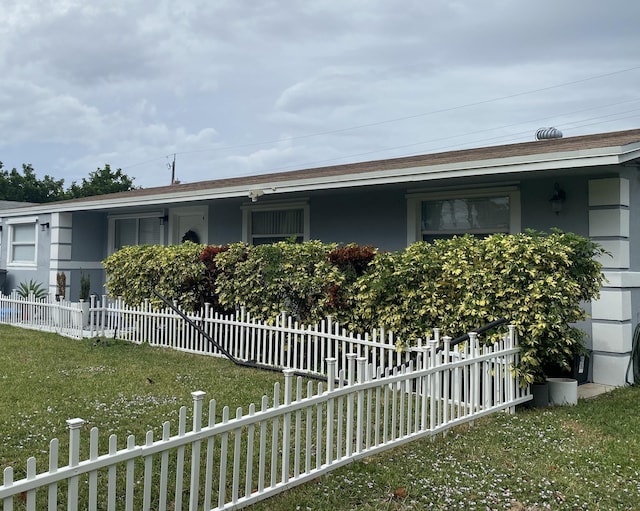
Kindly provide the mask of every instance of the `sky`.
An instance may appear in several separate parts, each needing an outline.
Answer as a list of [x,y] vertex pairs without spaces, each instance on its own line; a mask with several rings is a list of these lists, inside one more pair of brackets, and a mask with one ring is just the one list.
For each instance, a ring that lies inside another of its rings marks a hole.
[[0,0],[0,159],[7,170],[30,162],[40,178],[47,174],[69,185],[108,163],[134,178],[134,184],[145,188],[171,184],[171,164],[175,159],[176,179],[185,182],[268,173],[534,140],[537,128],[555,126],[566,136],[640,128],[640,2],[629,0],[539,0],[532,2],[505,0],[113,0]]

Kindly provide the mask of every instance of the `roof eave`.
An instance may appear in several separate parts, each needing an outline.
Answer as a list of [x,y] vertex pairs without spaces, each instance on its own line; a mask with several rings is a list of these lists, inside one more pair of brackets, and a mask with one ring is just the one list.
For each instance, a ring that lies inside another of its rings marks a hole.
[[248,197],[250,190],[262,190],[265,195],[386,184],[394,184],[476,176],[480,174],[489,176],[496,175],[620,164],[640,158],[640,142],[624,146],[553,153],[541,153],[533,155],[412,167],[374,171],[349,173],[340,175],[327,175],[308,178],[279,181],[267,181],[257,184],[153,194],[132,198],[127,196],[115,198],[105,196],[96,200],[77,203],[48,203],[2,211],[1,216],[6,217],[34,214],[79,211],[106,210],[162,204],[169,204],[229,198]]

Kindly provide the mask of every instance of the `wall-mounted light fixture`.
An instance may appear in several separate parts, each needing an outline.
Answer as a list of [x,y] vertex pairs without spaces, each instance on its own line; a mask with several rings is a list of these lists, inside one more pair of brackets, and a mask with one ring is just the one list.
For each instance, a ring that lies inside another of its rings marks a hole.
[[168,221],[169,218],[168,215],[163,215],[165,216],[159,217],[160,225],[165,225]]
[[253,190],[249,191],[248,195],[252,202],[257,202],[258,198],[263,195],[264,195],[264,191],[262,190]]
[[44,231],[49,229],[50,225],[49,222],[44,223],[40,224],[41,226],[41,231],[44,232]]
[[557,182],[554,185],[554,191],[552,196],[549,200],[553,212],[557,215],[562,211],[564,203],[566,199],[566,194],[564,190],[560,186]]

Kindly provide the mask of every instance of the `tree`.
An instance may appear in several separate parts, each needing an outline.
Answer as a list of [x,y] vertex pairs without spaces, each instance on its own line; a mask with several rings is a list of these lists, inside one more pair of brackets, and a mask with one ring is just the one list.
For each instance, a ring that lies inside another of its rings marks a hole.
[[131,190],[135,189],[132,178],[123,173],[121,169],[112,170],[109,164],[105,164],[104,168],[97,168],[97,170],[89,174],[89,179],[82,178],[82,184],[78,185],[74,181],[66,193],[67,198],[75,198],[84,197],[107,194]]
[[7,200],[25,202],[43,203],[61,200],[113,193],[135,189],[132,178],[123,173],[121,169],[112,170],[109,164],[90,173],[88,179],[83,178],[80,186],[74,181],[66,191],[64,187],[64,179],[57,180],[46,174],[42,179],[38,179],[31,164],[23,164],[21,172],[14,168],[10,171],[5,169],[0,161],[0,200]]
[[9,200],[41,203],[64,199],[63,180],[57,180],[46,174],[43,179],[39,180],[36,176],[31,164],[22,164],[22,174],[14,168],[11,171],[3,170],[3,165],[0,161],[0,199]]

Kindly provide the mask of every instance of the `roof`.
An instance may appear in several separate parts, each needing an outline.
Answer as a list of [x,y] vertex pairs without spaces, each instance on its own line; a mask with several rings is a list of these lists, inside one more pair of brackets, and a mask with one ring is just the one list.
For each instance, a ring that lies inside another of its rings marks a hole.
[[29,206],[34,205],[34,203],[30,202],[9,201],[7,200],[0,200],[0,211],[6,209],[13,209],[13,208]]
[[292,171],[212,180],[141,189],[38,205],[27,209],[35,211],[67,211],[97,209],[153,204],[162,204],[229,197],[248,197],[250,190],[260,190],[266,194],[362,186],[376,184],[425,181],[450,177],[494,174],[602,165],[620,164],[640,157],[640,129],[630,130],[453,151],[298,170]]

